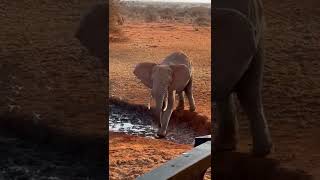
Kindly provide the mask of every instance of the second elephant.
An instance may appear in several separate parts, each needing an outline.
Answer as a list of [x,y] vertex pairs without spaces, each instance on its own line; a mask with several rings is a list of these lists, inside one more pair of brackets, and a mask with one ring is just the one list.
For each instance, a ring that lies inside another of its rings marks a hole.
[[253,154],[260,156],[264,156],[270,153],[272,145],[271,139],[267,122],[264,114],[262,102],[262,89],[264,58],[264,50],[263,35],[265,26],[263,12],[263,6],[261,0],[243,0],[239,1],[231,0],[217,0],[215,4],[213,20],[215,28],[213,32],[213,82],[214,86],[213,93],[213,97],[216,104],[216,128],[214,134],[214,147],[218,150],[232,150],[236,149],[237,140],[236,117],[234,110],[234,101],[233,94],[236,94],[240,101],[241,105],[246,112],[250,122],[253,145]]
[[175,91],[179,96],[179,103],[177,109],[184,109],[184,97],[183,93],[184,91],[189,101],[190,107],[190,111],[195,111],[195,104],[193,96],[192,87],[192,67],[191,63],[188,58],[184,53],[180,52],[174,52],[168,56],[159,64],[148,62],[141,63],[137,64],[133,72],[137,78],[141,80],[144,85],[151,89],[151,99],[154,98],[156,103],[156,114],[157,120],[160,124],[159,130],[157,134],[160,139],[166,136],[167,129],[170,118],[172,113],[175,100]]

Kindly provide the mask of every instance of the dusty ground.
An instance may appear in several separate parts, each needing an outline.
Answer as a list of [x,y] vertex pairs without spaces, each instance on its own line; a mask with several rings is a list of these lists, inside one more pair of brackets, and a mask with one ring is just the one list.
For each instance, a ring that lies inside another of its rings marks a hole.
[[[100,74],[95,58],[90,56],[75,37],[75,31],[79,24],[81,15],[99,1],[85,0],[80,2],[76,0],[58,2],[50,0],[15,1],[5,0],[0,2],[0,22],[1,26],[0,41],[0,140],[0,179],[62,179],[105,179],[105,160],[103,155],[105,151],[105,106],[106,98],[105,77]],[[87,151],[90,146],[94,149],[94,153]],[[5,136],[4,129],[12,134]],[[55,143],[55,142],[67,140],[66,143]],[[96,158],[90,157],[93,155],[101,156]],[[88,137],[87,145],[83,144]],[[63,135],[63,131],[70,135]]]
[[[184,24],[162,23],[130,23],[124,25],[122,29],[123,35],[128,39],[112,39],[117,42],[111,42],[109,46],[109,67],[110,97],[118,97],[130,103],[146,105],[149,95],[149,90],[135,78],[132,72],[135,64],[146,61],[151,62],[159,62],[166,56],[174,51],[182,51],[186,53],[192,61],[194,68],[194,96],[197,107],[197,115],[193,115],[194,119],[186,119],[186,121],[193,121],[194,126],[202,125],[203,118],[196,117],[206,117],[208,122],[204,124],[207,134],[210,126],[211,118],[211,76],[210,72],[211,54],[211,31],[209,27],[204,27],[197,31],[190,25]],[[147,139],[112,133],[109,137],[109,167],[110,179],[132,179],[137,176],[143,174],[167,161],[176,157],[183,152],[187,151],[192,148],[192,145],[187,145],[173,144],[172,142],[161,140]],[[211,170],[206,175],[206,179],[210,179]],[[188,107],[188,102],[187,102],[186,110]]]
[[148,102],[149,92],[147,88],[134,77],[133,72],[134,65],[140,62],[154,62],[158,63],[171,53],[175,51],[183,51],[189,56],[192,61],[194,68],[194,97],[196,101],[197,108],[197,112],[207,116],[210,118],[211,114],[210,104],[211,94],[211,71],[210,67],[211,61],[211,33],[210,28],[201,28],[200,31],[195,31],[191,25],[164,23],[138,23],[133,24],[126,24],[122,29],[124,36],[130,38],[127,41],[114,43],[111,42],[109,46],[109,66],[110,96],[115,96],[126,100],[131,103],[141,104],[145,104]]

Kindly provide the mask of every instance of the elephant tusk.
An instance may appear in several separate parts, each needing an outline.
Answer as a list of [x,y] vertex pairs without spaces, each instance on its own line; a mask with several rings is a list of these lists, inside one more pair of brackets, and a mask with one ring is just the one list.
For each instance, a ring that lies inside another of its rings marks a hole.
[[168,97],[165,97],[165,105],[163,109],[163,111],[166,111],[167,110],[168,102]]
[[152,97],[151,95],[148,103],[148,108],[150,111],[151,107]]

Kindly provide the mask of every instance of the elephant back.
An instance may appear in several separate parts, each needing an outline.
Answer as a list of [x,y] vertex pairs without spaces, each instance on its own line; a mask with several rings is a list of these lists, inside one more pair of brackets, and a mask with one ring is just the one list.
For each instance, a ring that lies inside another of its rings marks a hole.
[[261,0],[216,0],[214,3],[214,10],[215,8],[228,9],[232,9],[238,11],[244,15],[250,22],[253,25],[255,34],[254,40],[255,38],[255,44],[258,45],[263,34],[265,27],[265,23],[263,11],[263,5]]
[[213,59],[214,63],[212,63],[213,75],[214,75],[213,80],[214,87],[213,88],[213,97],[214,101],[224,100],[231,92],[233,92],[236,85],[244,74],[248,69],[252,61],[252,57],[256,54],[261,42],[264,26],[264,21],[261,1],[255,0],[244,0],[239,3],[239,1],[226,0],[220,1],[214,5],[213,28]]

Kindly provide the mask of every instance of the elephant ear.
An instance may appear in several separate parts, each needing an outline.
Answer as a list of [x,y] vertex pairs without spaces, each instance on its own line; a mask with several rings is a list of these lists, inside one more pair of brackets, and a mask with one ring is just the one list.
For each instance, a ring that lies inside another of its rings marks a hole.
[[186,65],[170,65],[170,67],[172,70],[172,80],[170,88],[177,91],[182,91],[185,87],[189,81],[191,77],[191,73],[189,69]]
[[213,61],[212,65],[213,75],[213,95],[214,101],[224,98],[229,95],[248,68],[251,62],[252,58],[256,51],[257,47],[255,39],[254,27],[248,19],[243,14],[236,10],[228,9],[218,8],[214,9],[213,24],[214,27],[213,32]]
[[133,72],[138,79],[145,85],[150,88],[152,88],[152,73],[153,69],[156,64],[155,63],[143,62],[145,63],[140,63],[136,65]]
[[108,35],[107,31],[108,25],[107,16],[108,12],[108,8],[107,4],[98,4],[88,11],[82,18],[80,22],[80,24],[76,32],[75,36],[80,42],[84,47],[86,47],[91,54],[96,57],[104,60],[104,62],[107,57],[107,41]]

